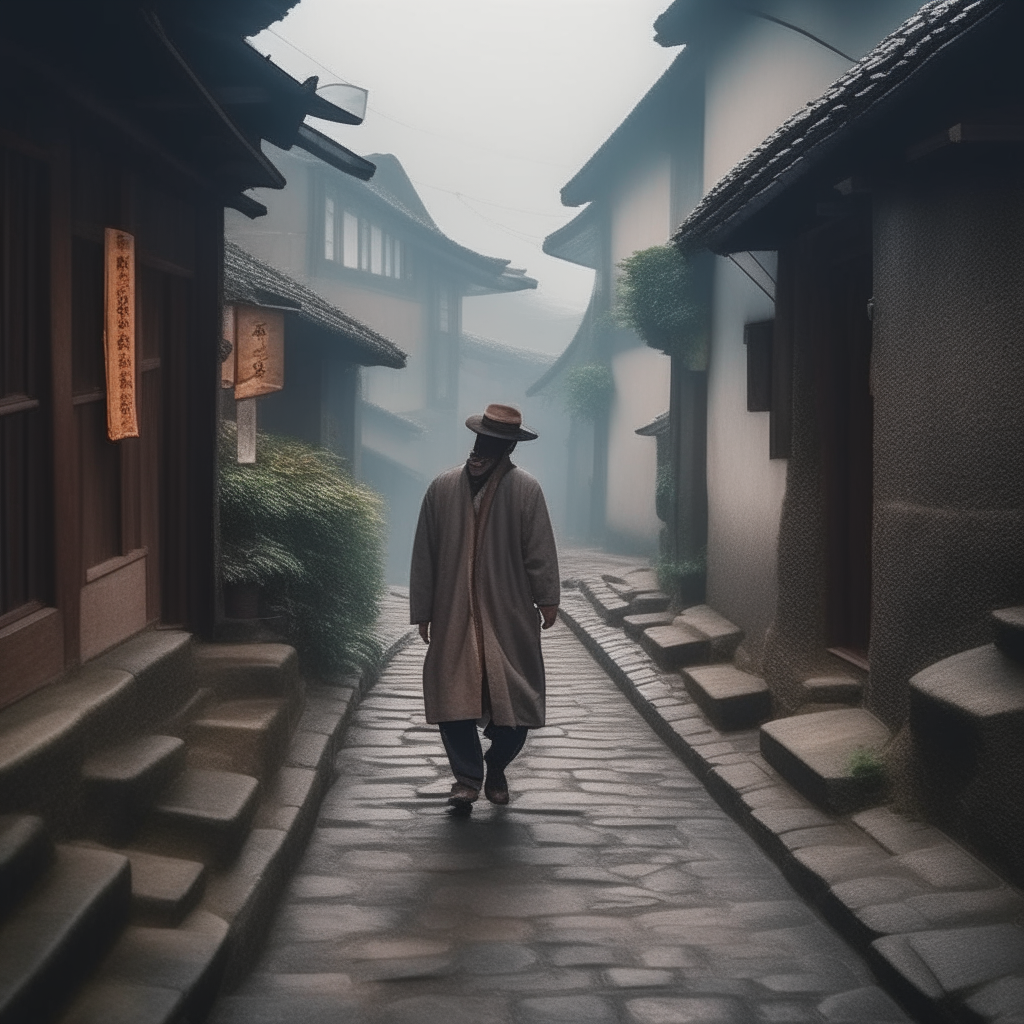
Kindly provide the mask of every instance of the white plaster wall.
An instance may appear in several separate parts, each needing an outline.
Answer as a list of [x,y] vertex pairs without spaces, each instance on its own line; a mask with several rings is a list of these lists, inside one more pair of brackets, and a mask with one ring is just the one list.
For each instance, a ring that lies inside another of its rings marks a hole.
[[821,45],[789,29],[752,17],[739,20],[735,35],[717,52],[709,63],[706,79],[705,107],[704,186],[706,191],[800,107],[818,96],[850,66],[849,62]]
[[708,602],[744,630],[746,647],[757,658],[766,632],[774,616],[776,601],[776,560],[779,523],[786,482],[787,461],[769,459],[769,413],[746,411],[746,350],[743,341],[744,324],[774,317],[773,303],[730,261],[719,257],[715,265],[713,323],[708,385],[707,477],[709,512],[708,551]]
[[668,242],[671,231],[671,160],[668,154],[651,154],[625,174],[620,185],[612,199],[610,220],[611,232],[610,244],[612,267],[636,251]]
[[612,410],[609,435],[606,522],[609,529],[637,546],[655,549],[662,524],[655,514],[656,458],[656,443],[654,438],[636,436],[635,431],[669,408],[671,364],[668,356],[642,345],[614,356],[612,364],[616,393]]

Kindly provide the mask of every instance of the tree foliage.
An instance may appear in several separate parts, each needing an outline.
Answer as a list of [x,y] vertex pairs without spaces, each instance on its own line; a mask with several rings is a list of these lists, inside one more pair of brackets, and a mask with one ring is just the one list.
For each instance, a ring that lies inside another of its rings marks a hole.
[[235,424],[223,424],[220,441],[220,519],[223,580],[227,584],[254,584],[260,587],[268,604],[286,617],[288,638],[311,671],[324,674],[363,666],[378,655],[372,632],[383,590],[384,509],[380,496],[353,480],[333,453],[291,439],[260,433],[257,438],[257,462],[253,465],[237,464]]
[[698,269],[693,258],[685,256],[673,244],[656,246],[635,252],[618,264],[622,274],[619,280],[616,313],[616,318],[621,325],[633,329],[649,346],[681,359],[688,370],[703,370],[707,368],[708,348],[708,330],[698,291]]
[[615,392],[614,380],[610,369],[603,364],[593,363],[575,367],[566,374],[563,387],[564,400],[568,412],[573,418],[592,420],[597,418],[609,408]]

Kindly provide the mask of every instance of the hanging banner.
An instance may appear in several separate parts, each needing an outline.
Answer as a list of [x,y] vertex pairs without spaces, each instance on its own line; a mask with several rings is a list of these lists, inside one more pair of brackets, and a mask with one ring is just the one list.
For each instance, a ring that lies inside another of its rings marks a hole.
[[135,356],[135,277],[134,238],[131,234],[108,227],[105,231],[105,292],[104,345],[106,368],[107,412],[107,430],[110,441],[139,436],[137,420]]
[[281,390],[284,384],[284,316],[281,312],[254,306],[238,305],[235,309],[235,399],[240,400],[257,397]]

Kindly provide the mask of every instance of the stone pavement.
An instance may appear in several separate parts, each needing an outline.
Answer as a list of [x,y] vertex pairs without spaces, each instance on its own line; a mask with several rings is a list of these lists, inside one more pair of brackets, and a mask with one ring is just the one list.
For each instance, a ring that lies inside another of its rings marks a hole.
[[255,971],[237,992],[221,999],[209,1019],[215,1024],[560,1024],[566,1022],[641,1024],[736,1024],[757,1022],[879,1024],[909,1019],[874,983],[862,960],[800,900],[763,852],[716,804],[686,767],[666,748],[562,622],[543,636],[549,675],[548,727],[534,733],[509,774],[514,802],[504,809],[480,801],[469,818],[449,815],[443,799],[451,782],[436,730],[423,724],[420,685],[423,645],[405,646],[359,707],[338,759],[339,777],[323,803],[316,829]]

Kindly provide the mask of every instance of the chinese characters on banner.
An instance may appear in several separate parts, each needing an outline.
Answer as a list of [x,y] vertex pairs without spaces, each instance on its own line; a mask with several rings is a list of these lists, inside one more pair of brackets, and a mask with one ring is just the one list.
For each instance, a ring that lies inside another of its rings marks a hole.
[[108,437],[112,441],[139,436],[137,420],[135,357],[135,278],[134,237],[126,232],[108,227],[105,231],[105,293],[104,346],[106,366],[107,418]]
[[284,316],[281,312],[253,306],[239,305],[235,307],[235,364],[234,391],[236,400],[254,398],[281,390],[283,386],[284,354]]

